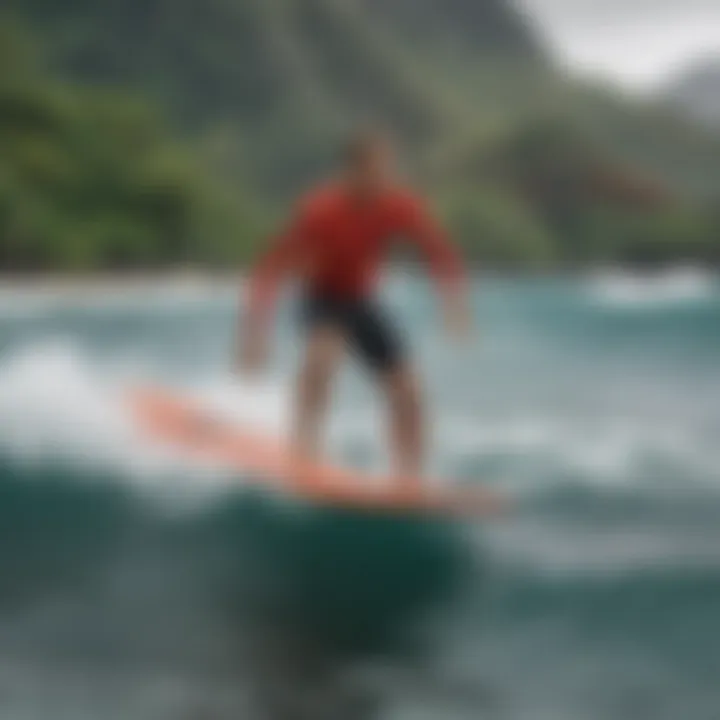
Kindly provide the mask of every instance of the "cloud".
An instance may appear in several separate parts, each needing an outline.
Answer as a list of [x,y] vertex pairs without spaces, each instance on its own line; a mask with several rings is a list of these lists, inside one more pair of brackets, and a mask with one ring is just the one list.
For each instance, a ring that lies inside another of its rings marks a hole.
[[649,91],[685,65],[700,57],[720,54],[720,3],[715,0],[600,0],[522,0],[522,4],[540,25],[548,40],[571,71],[611,78],[630,88]]

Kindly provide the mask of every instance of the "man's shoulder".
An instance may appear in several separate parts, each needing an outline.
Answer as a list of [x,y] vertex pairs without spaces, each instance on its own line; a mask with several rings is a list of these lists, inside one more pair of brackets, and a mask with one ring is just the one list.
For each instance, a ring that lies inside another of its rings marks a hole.
[[330,182],[326,182],[315,186],[301,195],[296,204],[296,208],[301,214],[315,216],[319,214],[323,214],[337,205],[340,199],[340,193],[336,183]]
[[412,187],[405,185],[398,185],[389,189],[387,195],[387,201],[390,206],[404,216],[413,215],[422,212],[426,205],[426,202],[422,194]]
[[[337,181],[329,181],[317,185],[302,195],[296,203],[296,211],[305,218],[319,218],[331,216],[337,212],[342,212],[347,205],[347,194],[341,183]],[[398,184],[386,188],[382,194],[381,201],[388,209],[403,216],[415,214],[423,209],[426,203],[422,195],[414,189],[406,185]]]

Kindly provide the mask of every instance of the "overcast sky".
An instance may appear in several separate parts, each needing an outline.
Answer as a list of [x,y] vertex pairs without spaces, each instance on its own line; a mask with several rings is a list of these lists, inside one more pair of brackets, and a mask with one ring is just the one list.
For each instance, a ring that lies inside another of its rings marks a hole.
[[720,57],[720,0],[514,0],[526,9],[540,25],[550,43],[573,70],[610,78],[632,89],[650,91],[692,61],[710,56]]

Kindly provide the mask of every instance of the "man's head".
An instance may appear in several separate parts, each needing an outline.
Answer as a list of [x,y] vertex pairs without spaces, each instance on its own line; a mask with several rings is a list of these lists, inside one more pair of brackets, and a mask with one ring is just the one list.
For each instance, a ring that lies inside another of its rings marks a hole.
[[346,175],[352,186],[361,191],[370,192],[381,189],[391,181],[395,173],[395,159],[391,141],[388,135],[379,129],[364,129],[353,134],[346,146],[344,160]]

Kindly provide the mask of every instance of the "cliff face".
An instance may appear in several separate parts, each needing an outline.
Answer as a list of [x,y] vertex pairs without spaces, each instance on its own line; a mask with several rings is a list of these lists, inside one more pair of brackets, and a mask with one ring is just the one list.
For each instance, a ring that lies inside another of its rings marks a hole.
[[529,22],[503,0],[390,0],[364,0],[364,4],[384,26],[424,47],[452,47],[467,60],[471,61],[493,56],[514,59],[522,58],[543,61],[544,54]]
[[[272,197],[290,191],[325,165],[324,156],[349,125],[376,120],[395,129],[409,143],[440,155],[450,150],[466,154],[476,140],[492,142],[492,131],[549,117],[563,117],[602,136],[602,141],[631,164],[666,177],[694,191],[716,186],[715,158],[720,152],[715,136],[658,108],[641,108],[617,96],[573,83],[554,68],[529,20],[513,9],[510,0],[66,0],[0,0],[1,7],[20,17],[37,36],[54,68],[75,79],[102,87],[121,86],[163,108],[175,128],[201,138],[212,164]],[[708,72],[676,92],[709,118],[716,117],[715,73]]]
[[186,121],[229,119],[262,126],[276,123],[278,114],[293,112],[295,120],[326,124],[349,117],[382,115],[403,128],[421,128],[442,121],[446,102],[437,100],[440,87],[452,83],[451,68],[446,62],[450,47],[468,64],[482,63],[488,55],[537,60],[542,55],[528,27],[502,0],[75,0],[71,3],[49,3],[44,0],[5,0],[4,4],[42,29],[51,53],[68,72],[83,79],[129,83],[149,91]]

